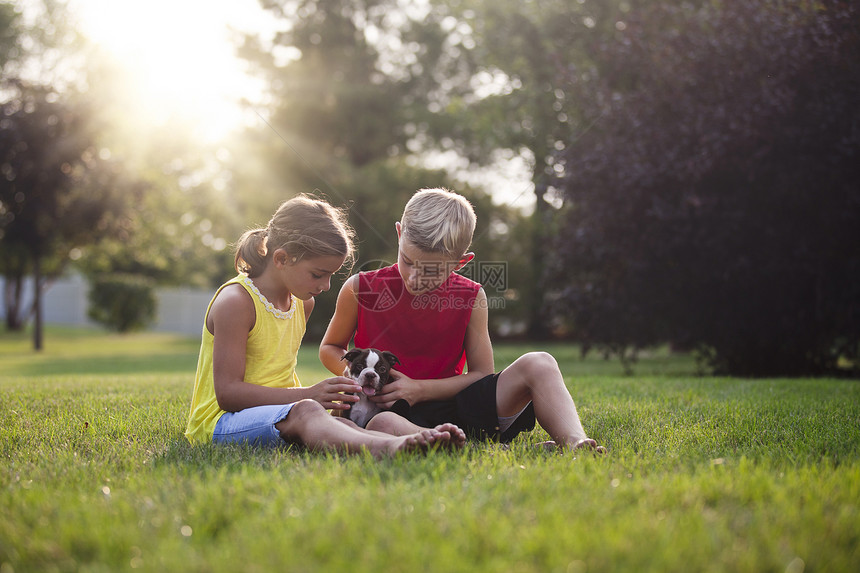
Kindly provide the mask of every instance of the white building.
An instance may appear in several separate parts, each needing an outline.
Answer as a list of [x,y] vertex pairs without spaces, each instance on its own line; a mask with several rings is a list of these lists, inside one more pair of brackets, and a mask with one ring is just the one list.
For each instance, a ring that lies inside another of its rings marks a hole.
[[[203,318],[209,302],[214,294],[213,290],[182,288],[157,288],[156,293],[157,308],[155,321],[149,326],[150,330],[199,336],[202,330]],[[89,285],[85,278],[77,273],[51,283],[42,295],[44,324],[99,326],[88,317],[88,297]],[[28,306],[32,304],[32,280],[27,280],[24,286],[25,296],[24,304]],[[0,305],[0,319],[5,320],[5,306]],[[5,280],[0,276],[0,289],[5,289]]]

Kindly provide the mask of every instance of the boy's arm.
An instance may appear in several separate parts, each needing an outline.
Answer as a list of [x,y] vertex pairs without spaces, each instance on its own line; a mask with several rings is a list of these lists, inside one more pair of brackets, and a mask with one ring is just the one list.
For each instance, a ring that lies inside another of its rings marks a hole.
[[334,313],[321,342],[319,353],[320,360],[325,367],[334,374],[339,375],[343,373],[345,364],[341,359],[347,351],[349,343],[355,333],[357,325],[358,309],[358,304],[356,292],[358,280],[358,275],[353,275],[344,284],[338,296]]
[[494,372],[493,352],[488,329],[488,309],[487,298],[484,290],[480,289],[476,297],[464,341],[468,372],[464,374],[444,379],[426,380],[413,380],[394,370],[397,381],[386,386],[378,397],[372,400],[389,409],[397,399],[405,399],[412,405],[425,401],[449,399],[473,383]]

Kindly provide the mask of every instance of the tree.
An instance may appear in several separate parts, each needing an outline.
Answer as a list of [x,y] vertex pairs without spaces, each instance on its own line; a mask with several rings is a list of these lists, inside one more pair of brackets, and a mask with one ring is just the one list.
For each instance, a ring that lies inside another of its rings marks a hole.
[[24,322],[20,307],[22,278],[31,272],[34,276],[34,308],[36,312],[35,347],[41,349],[41,326],[40,303],[45,274],[62,266],[74,248],[91,241],[107,231],[108,213],[117,207],[117,198],[112,192],[117,173],[100,157],[88,125],[91,113],[84,104],[65,102],[51,89],[19,82],[16,86],[16,96],[0,104],[0,245],[0,266],[7,280],[7,328],[20,329]]
[[531,276],[526,298],[529,310],[528,331],[531,338],[546,338],[553,330],[552,310],[545,299],[547,258],[552,256],[545,247],[551,236],[560,195],[558,180],[564,169],[557,152],[589,127],[578,102],[569,93],[568,84],[559,74],[559,68],[571,66],[587,77],[594,65],[589,46],[617,33],[616,24],[626,11],[640,3],[635,0],[577,3],[561,0],[526,2],[515,0],[453,0],[448,2],[434,2],[431,15],[447,32],[444,48],[458,64],[453,65],[443,58],[430,72],[450,79],[432,92],[430,113],[425,116],[421,133],[427,146],[455,150],[476,166],[493,165],[502,150],[508,156],[528,157],[535,205],[528,242],[528,256],[520,271]]
[[0,6],[0,72],[4,69],[9,60],[13,58],[19,35],[19,26],[18,22],[19,16],[15,9],[14,5],[3,2]]
[[[367,38],[370,28],[384,34],[395,31],[386,21],[388,11],[397,8],[394,0],[281,0],[262,3],[277,17],[285,21],[287,30],[277,34],[269,46],[253,35],[247,39],[240,53],[254,64],[262,77],[266,78],[272,99],[270,125],[288,147],[280,157],[280,172],[289,175],[291,181],[307,173],[309,164],[324,169],[336,162],[361,167],[402,151],[407,141],[405,126],[412,98],[419,97],[410,91],[415,82],[413,77],[395,77],[379,69],[380,52]],[[293,56],[285,61],[275,56],[286,52]]]
[[[517,247],[510,244],[517,214],[493,207],[487,194],[458,183],[444,171],[424,168],[412,152],[421,150],[420,141],[428,131],[427,122],[439,120],[431,110],[441,84],[468,82],[468,76],[459,72],[463,64],[448,50],[448,35],[431,6],[416,7],[396,0],[285,0],[264,3],[286,28],[268,44],[256,37],[248,37],[242,51],[267,81],[270,100],[266,114],[270,130],[247,133],[244,148],[253,149],[263,169],[245,169],[237,175],[237,186],[261,188],[262,192],[240,197],[242,211],[256,214],[262,224],[279,202],[295,192],[317,190],[335,204],[348,206],[360,239],[360,263],[393,260],[397,248],[393,227],[410,195],[419,188],[436,186],[453,187],[471,199],[479,209],[479,229],[476,235],[483,261],[510,260],[513,265],[521,261]],[[320,315],[330,312],[325,306],[335,300],[320,299]],[[515,313],[517,305],[512,302],[506,309]],[[248,180],[248,173],[256,173],[256,182]]]
[[81,256],[75,265],[92,280],[114,273],[146,277],[157,285],[211,287],[221,285],[225,274],[232,268],[233,258],[228,247],[241,233],[246,223],[237,208],[231,181],[231,160],[226,150],[206,149],[194,144],[170,123],[162,127],[145,132],[134,150],[113,148],[113,153],[121,157],[125,178],[122,189],[127,208],[111,215],[115,231],[113,235],[81,249]]
[[114,194],[120,174],[117,164],[106,159],[105,150],[96,144],[93,108],[78,97],[80,75],[74,74],[72,61],[78,52],[80,38],[68,24],[64,4],[46,0],[23,5],[3,3],[0,7],[0,177],[0,270],[6,277],[4,299],[8,329],[21,329],[31,312],[21,306],[24,276],[34,274],[34,345],[37,350],[42,346],[41,293],[47,280],[61,271],[80,246],[106,235],[110,225],[109,212],[119,208],[119,196]]
[[841,356],[857,362],[860,340],[860,210],[856,191],[860,186],[860,80],[860,40],[857,7],[847,2],[771,2],[642,7],[628,18],[623,35],[592,50],[599,74],[591,81],[574,84],[575,71],[565,70],[571,92],[592,105],[588,113],[599,120],[595,128],[558,155],[564,166],[565,218],[558,245],[560,255],[554,268],[559,304],[581,342],[618,349],[667,341],[702,349],[717,372],[745,375],[812,374],[834,371]]

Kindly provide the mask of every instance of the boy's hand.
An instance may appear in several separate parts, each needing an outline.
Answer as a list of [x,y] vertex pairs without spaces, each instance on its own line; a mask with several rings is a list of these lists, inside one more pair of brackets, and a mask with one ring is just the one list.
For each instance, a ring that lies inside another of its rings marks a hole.
[[386,384],[376,396],[370,397],[370,400],[386,409],[390,409],[396,401],[403,399],[407,401],[411,406],[421,401],[420,388],[420,383],[395,369],[391,369],[389,373],[393,381]]
[[351,379],[342,376],[326,379],[308,388],[309,397],[321,403],[326,409],[341,410],[346,410],[350,408],[351,404],[359,400],[358,396],[343,393],[356,393],[361,392],[361,386]]

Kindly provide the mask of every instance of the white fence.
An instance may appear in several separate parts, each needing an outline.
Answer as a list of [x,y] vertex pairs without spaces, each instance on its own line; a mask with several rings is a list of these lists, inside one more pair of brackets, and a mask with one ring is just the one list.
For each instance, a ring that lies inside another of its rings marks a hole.
[[[171,332],[199,336],[202,330],[203,316],[215,290],[207,290],[184,288],[158,288],[156,292],[157,312],[155,320],[148,329],[163,332]],[[43,315],[45,324],[78,325],[97,326],[94,322],[87,317],[89,283],[81,276],[77,274],[52,282],[43,294]],[[25,305],[32,305],[32,281],[27,281],[25,287]],[[5,319],[5,307],[0,304],[0,319]],[[4,279],[0,278],[0,289],[5,287]]]

